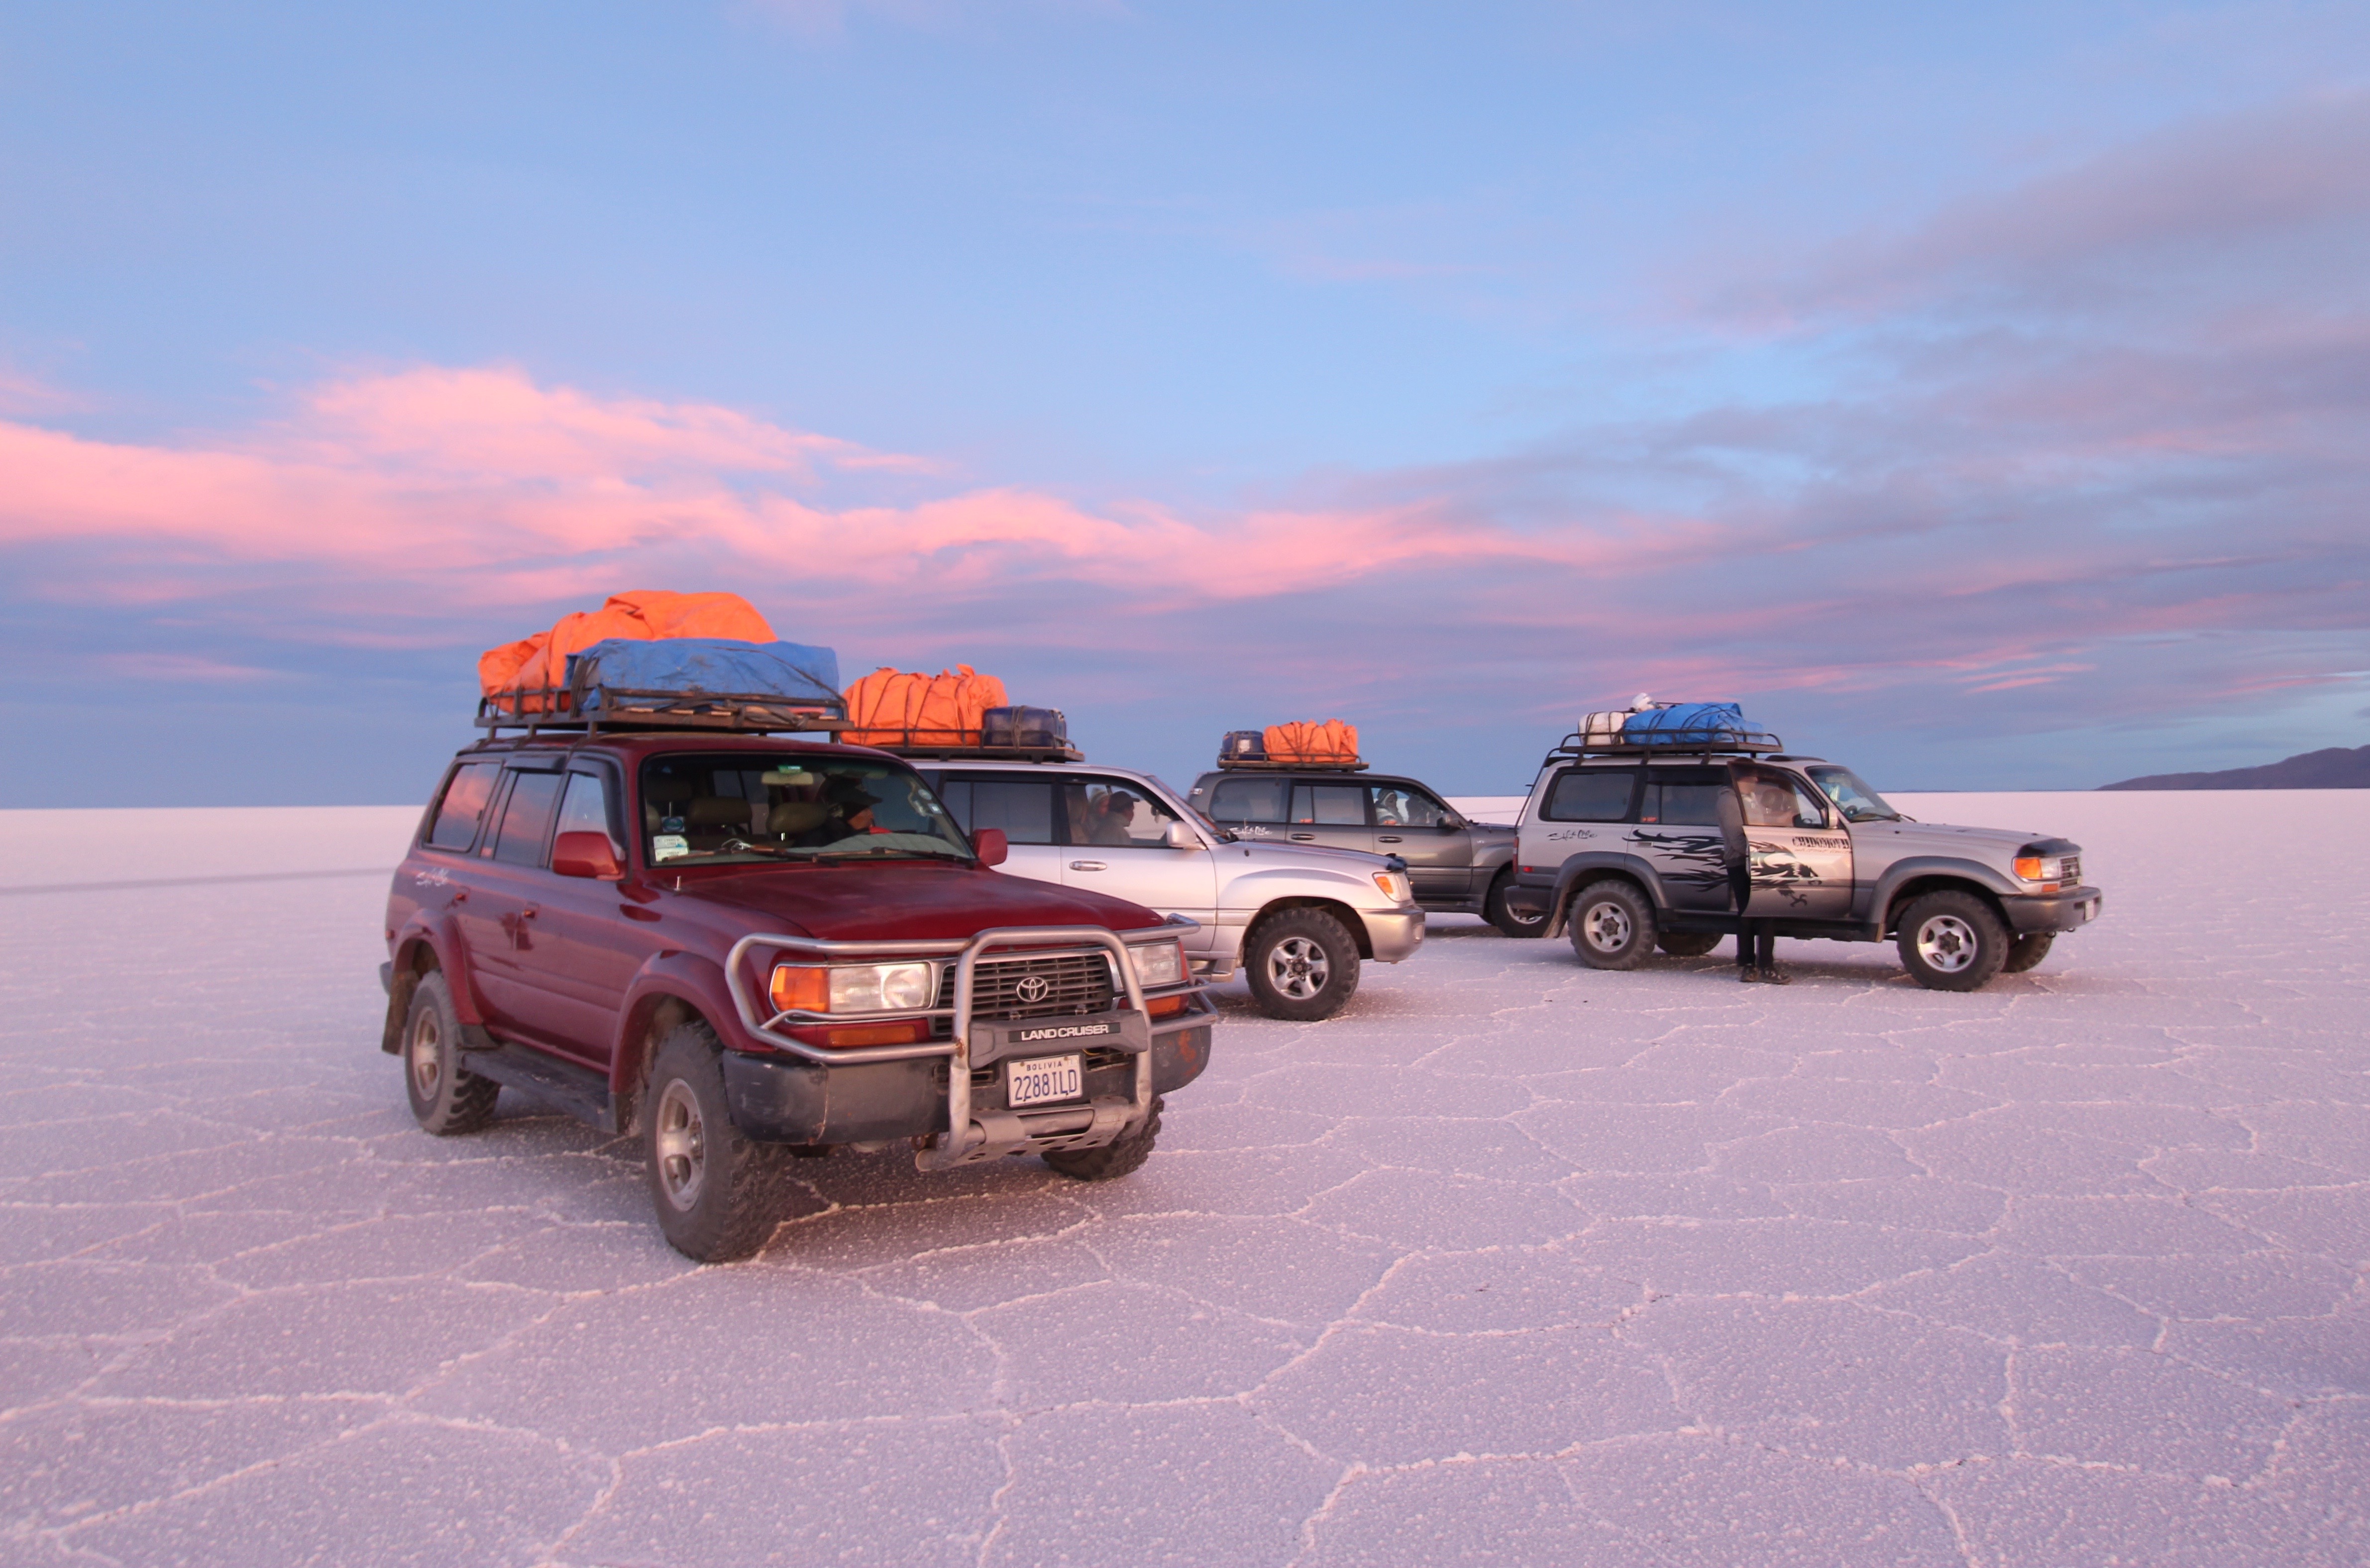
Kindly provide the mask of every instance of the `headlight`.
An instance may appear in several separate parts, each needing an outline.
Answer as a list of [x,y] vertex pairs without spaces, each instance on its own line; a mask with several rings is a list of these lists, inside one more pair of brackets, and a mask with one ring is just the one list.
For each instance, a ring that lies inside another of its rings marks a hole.
[[1139,988],[1152,989],[1182,983],[1187,977],[1186,965],[1180,944],[1173,940],[1156,944],[1131,947],[1130,952]]
[[2054,882],[2064,880],[2065,864],[2063,857],[2017,857],[2014,862],[2014,872],[2022,880],[2041,882]]
[[776,1007],[781,1011],[857,1013],[924,1010],[933,1005],[933,966],[922,963],[849,967],[777,966],[772,973],[769,993]]
[[1411,902],[1411,891],[1409,878],[1404,872],[1374,873],[1373,880],[1385,896],[1396,903]]

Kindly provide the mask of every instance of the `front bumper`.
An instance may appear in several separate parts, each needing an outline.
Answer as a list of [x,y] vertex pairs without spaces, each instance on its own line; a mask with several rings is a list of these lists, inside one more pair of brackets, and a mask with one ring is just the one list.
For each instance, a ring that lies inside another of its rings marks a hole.
[[2052,894],[2019,895],[2001,898],[2000,903],[2010,924],[2019,935],[2075,931],[2097,918],[2103,909],[2103,892],[2098,888],[2084,887]]
[[[733,1121],[747,1136],[765,1141],[816,1146],[898,1142],[943,1135],[949,1129],[949,1056],[829,1064],[782,1054],[725,1052],[721,1062]],[[1087,1063],[1084,1101],[1013,1112],[1004,1105],[1004,1073],[995,1060],[969,1069],[968,1120],[986,1139],[972,1155],[981,1159],[989,1145],[999,1154],[1094,1145],[1117,1135],[1112,1102],[1120,1108],[1119,1125],[1132,1117],[1133,1053],[1118,1049],[1098,1054],[1124,1059]],[[1185,1013],[1156,1023],[1149,1030],[1152,1093],[1164,1094],[1192,1082],[1208,1065],[1216,1007],[1196,993]],[[1043,1022],[1074,1025],[1107,1018],[1141,1024],[1141,1015],[1122,1013],[1085,1019],[1062,1018]],[[1128,1042],[1134,1030],[1110,1038]],[[1049,1047],[1042,1054],[1067,1054]]]
[[1365,925],[1374,960],[1384,963],[1398,963],[1411,956],[1420,949],[1425,934],[1425,915],[1421,909],[1383,912],[1360,911],[1360,917]]

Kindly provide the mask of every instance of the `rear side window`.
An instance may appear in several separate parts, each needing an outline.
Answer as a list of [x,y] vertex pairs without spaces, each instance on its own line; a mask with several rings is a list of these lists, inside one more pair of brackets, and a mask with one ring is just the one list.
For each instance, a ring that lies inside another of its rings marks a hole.
[[1004,831],[1009,843],[1044,845],[1055,842],[1053,831],[1053,786],[1050,780],[1003,781],[973,780],[967,787],[968,799],[956,811],[969,814],[961,822],[967,832],[991,828]]
[[1637,773],[1633,769],[1570,769],[1555,781],[1541,814],[1547,820],[1611,822],[1628,818]]
[[1638,818],[1642,823],[1716,827],[1720,822],[1719,805],[1721,797],[1733,790],[1725,769],[1650,769]]
[[1366,825],[1364,792],[1362,786],[1346,784],[1300,784],[1293,787],[1290,821],[1298,825],[1350,826],[1363,827]]
[[473,843],[500,771],[498,763],[468,763],[456,771],[447,786],[425,843],[431,847],[466,851]]
[[1370,785],[1375,823],[1380,826],[1423,828],[1439,828],[1447,820],[1447,807],[1426,791],[1404,784]]
[[1213,794],[1208,814],[1219,824],[1285,823],[1290,791],[1288,780],[1269,776],[1228,778],[1218,783]]
[[523,773],[516,774],[503,810],[500,830],[493,849],[493,858],[500,862],[526,865],[541,865],[554,819],[564,775],[554,773]]

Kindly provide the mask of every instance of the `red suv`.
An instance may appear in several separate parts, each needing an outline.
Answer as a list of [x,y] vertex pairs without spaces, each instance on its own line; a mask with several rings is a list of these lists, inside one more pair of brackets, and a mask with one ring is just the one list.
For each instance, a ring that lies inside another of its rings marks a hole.
[[1207,1065],[1214,1010],[1191,979],[1175,921],[1118,898],[996,874],[1007,845],[993,829],[967,836],[913,768],[884,752],[745,733],[582,733],[488,739],[456,756],[393,884],[387,915],[385,1051],[403,1057],[410,1102],[422,1127],[443,1137],[484,1127],[505,1083],[558,1104],[607,1132],[639,1131],[659,1223],[676,1249],[707,1262],[749,1254],[772,1230],[788,1158],[909,1145],[925,1171],[1026,1153],[1080,1181],[1133,1172],[1154,1147],[1162,1100]]

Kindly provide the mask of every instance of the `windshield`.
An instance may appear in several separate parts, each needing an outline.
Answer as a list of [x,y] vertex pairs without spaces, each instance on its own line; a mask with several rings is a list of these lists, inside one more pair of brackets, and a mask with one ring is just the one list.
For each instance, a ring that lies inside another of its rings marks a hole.
[[646,761],[641,772],[641,825],[649,862],[652,866],[851,859],[971,858],[972,852],[938,799],[916,773],[897,765],[857,758],[739,752],[721,754],[668,754]]
[[1903,817],[1879,794],[1846,767],[1815,764],[1806,770],[1849,822],[1901,820]]

